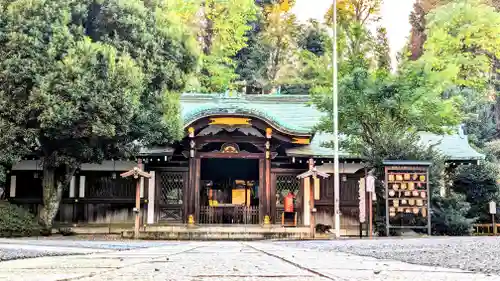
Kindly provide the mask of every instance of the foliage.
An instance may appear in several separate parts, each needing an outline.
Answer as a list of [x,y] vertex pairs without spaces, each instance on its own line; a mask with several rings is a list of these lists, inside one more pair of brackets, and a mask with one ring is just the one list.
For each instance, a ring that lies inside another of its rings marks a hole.
[[491,221],[488,204],[490,201],[494,201],[498,202],[500,198],[500,190],[497,182],[499,173],[498,166],[490,162],[485,162],[478,165],[470,165],[458,167],[453,178],[453,189],[465,195],[465,200],[471,204],[471,209],[469,210],[468,217],[472,218],[477,216],[479,222],[487,222]]
[[387,30],[382,27],[378,27],[376,35],[376,43],[374,48],[374,52],[376,57],[375,60],[377,64],[375,69],[381,70],[387,72],[391,70],[391,64],[390,49],[387,36]]
[[[342,26],[350,25],[354,22],[363,25],[367,24],[371,22],[377,22],[380,18],[378,15],[380,11],[382,0],[337,0],[337,17],[338,23]],[[329,26],[333,25],[333,3],[325,15],[325,21]]]
[[492,162],[496,162],[499,163],[500,161],[500,140],[496,139],[486,143],[484,147],[484,149],[486,153],[486,156],[490,159],[486,159]]
[[2,135],[3,141],[14,139],[17,146],[41,157],[43,161],[44,208],[40,215],[45,228],[49,228],[58,209],[61,196],[75,170],[84,162],[98,162],[104,159],[129,155],[137,143],[144,145],[169,143],[179,137],[181,128],[177,92],[183,89],[186,79],[197,63],[197,53],[191,38],[183,25],[173,22],[179,19],[159,3],[135,0],[119,1],[77,1],[71,0],[53,1],[39,0],[35,1],[18,0],[14,1],[0,1],[0,55],[3,59],[0,63],[0,114],[2,121],[17,128],[9,135]]
[[[457,99],[442,100],[437,87],[433,87],[423,71],[418,73],[405,71],[406,75],[387,75],[383,77],[371,74],[367,70],[357,68],[349,75],[343,76],[339,82],[339,129],[344,133],[354,138],[363,139],[364,143],[375,145],[377,141],[377,135],[381,133],[383,129],[392,127],[405,131],[420,131],[443,132],[444,128],[457,124],[461,117],[457,107]],[[331,117],[332,109],[331,95],[317,92],[313,94],[313,99],[321,110],[329,112]],[[332,118],[325,118],[317,128],[326,131],[330,131],[332,127]]]
[[464,195],[451,190],[444,198],[437,194],[432,194],[433,201],[432,212],[433,233],[437,235],[451,235],[453,236],[470,235],[472,231],[472,225],[476,219],[467,217],[470,211],[471,206],[465,199]]
[[209,0],[202,3],[200,8],[197,12],[199,16],[195,17],[198,30],[197,35],[201,38],[200,42],[202,51],[202,64],[199,74],[199,91],[204,92],[222,92],[228,89],[238,77],[235,71],[236,65],[232,58],[247,44],[247,32],[252,28],[248,23],[255,20],[257,15],[257,7],[253,0],[221,1]]
[[[440,190],[448,187],[448,179],[445,170],[445,158],[438,153],[432,146],[428,147],[421,147],[417,133],[410,133],[388,124],[383,124],[376,137],[376,144],[365,144],[362,140],[356,145],[361,157],[367,161],[367,165],[374,169],[374,175],[379,179],[384,179],[384,168],[383,161],[388,159],[393,160],[417,160],[428,161],[432,163],[429,169],[429,184],[431,192],[432,225],[433,233],[441,235],[465,235],[470,233],[471,225],[475,220],[466,218],[470,207],[463,196],[452,190],[451,189],[445,197],[441,197]],[[376,194],[377,196],[375,220],[376,229],[379,235],[385,235],[385,193],[383,183],[379,180],[376,181]]]
[[301,30],[298,37],[298,48],[309,51],[310,52],[317,56],[321,56],[325,54],[328,50],[328,41],[331,41],[327,32],[320,24],[320,23],[314,20],[310,20],[308,23],[301,26]]
[[[452,85],[450,81],[445,79],[420,64],[403,63],[396,73],[390,73],[390,65],[387,40],[384,29],[379,28],[375,37],[364,24],[370,19],[370,4],[363,12],[368,13],[363,16],[344,0],[345,7],[340,6],[339,19],[339,79],[338,83],[339,99],[339,131],[347,136],[342,144],[343,148],[366,159],[368,166],[374,168],[377,178],[383,178],[382,160],[386,159],[397,160],[427,160],[432,162],[430,173],[430,186],[433,193],[431,202],[436,222],[432,227],[436,233],[448,233],[463,234],[469,231],[472,220],[467,220],[468,204],[460,204],[459,197],[452,190],[453,196],[446,199],[441,198],[439,191],[447,186],[444,159],[431,147],[421,147],[417,132],[424,131],[439,133],[447,133],[463,119],[461,110],[464,99],[461,95],[442,95]],[[318,126],[317,130],[331,132],[333,125],[332,89],[331,70],[322,64],[322,68],[309,68],[317,71],[317,82],[311,91],[313,102],[319,109],[327,114]],[[385,203],[382,184],[378,182],[376,189],[378,201],[376,218],[379,230],[384,230]],[[378,19],[374,15],[373,22]]]
[[40,226],[33,215],[25,209],[13,204],[5,203],[0,203],[0,237],[25,236],[30,236],[39,235],[41,230]]
[[478,0],[452,2],[432,11],[428,16],[428,37],[424,46],[425,51],[422,57],[429,69],[435,72],[439,72],[451,78],[456,85],[467,86],[475,88],[485,87],[488,80],[488,75],[492,70],[492,58],[500,56],[500,38],[496,35],[500,34],[500,15],[490,6],[482,3]]

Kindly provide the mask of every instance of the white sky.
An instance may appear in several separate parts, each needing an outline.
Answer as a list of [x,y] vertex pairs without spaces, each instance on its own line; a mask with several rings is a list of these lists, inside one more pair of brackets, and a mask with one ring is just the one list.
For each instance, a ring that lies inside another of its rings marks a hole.
[[[389,42],[391,50],[391,55],[394,64],[396,54],[402,49],[407,41],[411,27],[409,23],[409,15],[413,7],[414,0],[384,0],[383,5],[381,9],[382,19],[379,24],[383,26],[387,29]],[[322,21],[325,13],[333,2],[333,0],[296,0],[296,3],[292,10],[302,22],[310,18],[313,18]]]

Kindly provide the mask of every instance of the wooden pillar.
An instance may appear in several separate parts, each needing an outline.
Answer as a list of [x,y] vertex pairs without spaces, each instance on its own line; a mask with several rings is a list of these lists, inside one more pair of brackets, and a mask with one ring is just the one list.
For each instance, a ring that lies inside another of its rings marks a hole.
[[13,198],[14,197],[16,197],[16,185],[17,177],[14,175],[13,174],[10,178],[10,185],[9,196]]
[[265,173],[265,180],[266,192],[265,190],[266,198],[266,215],[273,217],[273,214],[271,214],[271,178],[270,173],[271,167],[271,163],[270,159],[266,159],[266,161],[265,168],[266,166]]
[[196,224],[199,220],[200,208],[200,177],[201,163],[201,159],[199,158],[195,158],[195,162],[194,167],[195,165],[194,178],[194,207],[195,205],[194,212],[195,220]]
[[84,198],[85,196],[85,176],[81,175],[80,177],[79,186],[79,198]]
[[147,223],[150,224],[154,224],[155,222],[155,203],[156,181],[155,183],[156,178],[155,171],[150,171],[151,176],[152,177],[148,179],[148,200],[147,219]]
[[304,192],[303,193],[303,224],[306,226],[310,226],[311,220],[310,222],[311,214],[310,200],[311,196],[311,188],[310,177],[305,177],[303,181],[304,183],[303,188]]
[[69,192],[69,198],[74,198],[75,196],[75,189],[76,177],[74,176],[72,176],[70,181]]
[[194,138],[194,127],[189,127],[188,132],[190,141],[189,144],[189,162],[188,181],[188,185],[187,190],[188,194],[187,199],[185,210],[186,210],[184,220],[188,223],[188,217],[192,215],[197,223],[198,217],[196,216],[197,208],[200,208],[195,206],[196,202],[196,180],[197,164],[195,156],[195,148],[196,144]]
[[259,185],[258,189],[259,205],[259,223],[263,222],[266,208],[265,201],[266,196],[265,193],[265,172],[264,174],[265,159],[259,159]]
[[272,218],[274,214],[271,214],[271,178],[270,174],[271,168],[271,152],[270,150],[272,134],[272,129],[270,128],[266,128],[266,136],[267,140],[265,144],[266,151],[265,152],[265,163],[264,167],[265,187],[265,215],[266,215]]
[[187,200],[184,207],[185,211],[184,221],[187,222],[190,215],[195,215],[194,203],[195,199],[194,197],[195,193],[194,188],[195,190],[194,182],[195,184],[195,174],[196,170],[195,165],[195,158],[189,158],[188,184],[187,187]]
[[319,185],[319,179],[316,177],[312,177],[312,184],[310,188],[310,205],[311,213],[310,224],[311,234],[314,239],[315,233],[315,213],[316,215],[315,208],[315,204],[316,193],[315,195],[316,185],[320,186]]

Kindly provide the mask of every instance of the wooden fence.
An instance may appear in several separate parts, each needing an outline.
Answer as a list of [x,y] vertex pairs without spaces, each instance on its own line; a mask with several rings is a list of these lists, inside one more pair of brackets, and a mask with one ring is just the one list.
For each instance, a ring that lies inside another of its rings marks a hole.
[[[488,224],[474,224],[473,227],[473,235],[478,236],[483,236],[494,235],[495,231],[492,223]],[[496,229],[496,233],[497,235],[500,234],[500,223],[498,223],[495,225]]]
[[259,224],[259,206],[204,206],[200,208],[200,214],[199,223],[202,224]]

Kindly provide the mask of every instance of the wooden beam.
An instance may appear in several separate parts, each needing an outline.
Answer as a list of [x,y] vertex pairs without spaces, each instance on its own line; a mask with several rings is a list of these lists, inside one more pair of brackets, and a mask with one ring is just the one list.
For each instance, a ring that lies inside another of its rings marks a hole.
[[265,155],[261,153],[251,153],[247,152],[233,153],[210,152],[198,152],[196,157],[203,158],[218,158],[239,159],[264,159]]
[[247,143],[260,144],[264,144],[266,140],[263,138],[256,137],[252,136],[200,136],[202,137],[197,137],[195,138],[197,143],[208,143],[212,142],[233,143]]

